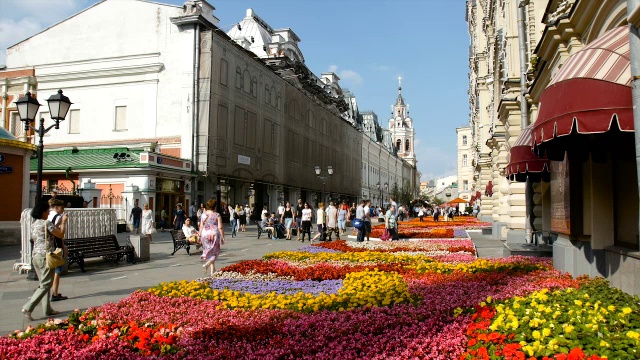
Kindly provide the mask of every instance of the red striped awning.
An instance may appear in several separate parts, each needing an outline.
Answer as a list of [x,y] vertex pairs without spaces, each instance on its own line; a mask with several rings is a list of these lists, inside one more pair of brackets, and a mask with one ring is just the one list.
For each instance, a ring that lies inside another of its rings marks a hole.
[[541,95],[538,116],[532,130],[532,145],[536,154],[543,154],[547,142],[573,133],[584,134],[605,133],[615,128],[623,132],[633,132],[634,128],[633,124],[630,63],[629,29],[624,25],[608,31],[583,49],[572,55],[553,78],[550,84]]
[[543,175],[549,172],[549,165],[547,157],[540,158],[533,153],[531,145],[532,141],[532,137],[533,123],[523,130],[510,150],[510,156],[509,163],[505,169],[505,173],[508,178],[515,181],[524,182],[528,177],[535,181],[539,181]]

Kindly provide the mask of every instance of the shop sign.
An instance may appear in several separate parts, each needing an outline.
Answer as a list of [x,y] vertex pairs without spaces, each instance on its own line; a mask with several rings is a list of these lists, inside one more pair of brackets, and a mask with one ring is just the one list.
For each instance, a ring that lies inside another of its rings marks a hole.
[[551,231],[569,235],[571,234],[570,185],[570,173],[569,162],[565,153],[565,159],[562,161],[550,161],[551,169],[551,179],[550,183],[551,199]]
[[250,162],[251,158],[247,156],[239,155],[238,156],[238,163],[241,164],[250,165]]
[[8,166],[0,166],[0,174],[8,174],[13,173],[13,168]]

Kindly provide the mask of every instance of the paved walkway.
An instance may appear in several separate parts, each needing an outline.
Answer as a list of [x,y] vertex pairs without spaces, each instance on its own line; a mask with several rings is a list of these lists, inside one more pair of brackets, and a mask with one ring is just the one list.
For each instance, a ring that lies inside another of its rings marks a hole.
[[[185,250],[180,250],[172,257],[173,248],[170,233],[157,233],[151,246],[151,261],[130,264],[123,261],[117,264],[105,262],[101,260],[87,261],[86,266],[87,272],[82,274],[76,264],[61,280],[60,292],[70,299],[51,303],[54,309],[62,312],[59,317],[63,318],[75,309],[82,309],[120,300],[138,289],[145,289],[163,281],[192,280],[204,275],[199,257],[201,250],[191,252],[195,255],[188,256]],[[20,246],[1,247],[0,257],[0,336],[44,321],[40,304],[33,312],[34,322],[26,321],[20,310],[38,285],[36,281],[28,281],[25,274],[19,274],[12,270],[13,265],[20,256]],[[286,250],[296,250],[308,244],[296,241],[270,240],[263,236],[257,240],[255,226],[250,226],[246,232],[233,239],[228,235],[219,260],[216,265],[218,269],[244,260],[261,258],[265,253]],[[484,235],[479,231],[470,231],[469,233],[477,248],[479,257],[488,258],[503,257],[503,246],[500,241],[492,239],[490,235]],[[118,234],[119,240],[124,240],[128,234]]]
[[[138,289],[145,289],[163,281],[192,280],[203,276],[202,263],[200,259],[201,250],[195,251],[191,248],[193,256],[188,256],[185,250],[180,250],[173,256],[169,255],[174,250],[169,232],[155,234],[151,249],[151,261],[132,264],[122,261],[116,265],[100,260],[86,262],[86,273],[82,273],[76,265],[61,279],[60,292],[70,299],[52,303],[52,308],[63,313],[59,316],[63,318],[75,309],[82,309],[120,300]],[[20,256],[20,246],[0,247],[0,336],[44,321],[41,304],[33,312],[34,322],[26,321],[20,310],[37,287],[39,282],[27,280],[25,274],[19,274],[12,270],[13,265]],[[270,240],[264,235],[258,240],[255,225],[247,228],[247,233],[240,233],[238,237],[232,239],[227,231],[227,239],[219,259],[216,263],[217,269],[244,260],[261,258],[265,253],[286,250],[295,250],[310,243],[294,241]],[[124,240],[128,234],[118,234],[119,240]]]
[[475,245],[478,253],[478,257],[483,258],[500,258],[504,256],[504,246],[500,240],[494,239],[493,240],[492,235],[483,235],[481,230],[469,230],[467,231]]

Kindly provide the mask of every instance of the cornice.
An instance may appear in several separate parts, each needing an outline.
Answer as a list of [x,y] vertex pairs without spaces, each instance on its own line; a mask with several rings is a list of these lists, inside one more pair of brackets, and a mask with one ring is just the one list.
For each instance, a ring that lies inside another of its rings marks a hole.
[[78,71],[62,73],[42,75],[37,76],[39,82],[65,81],[69,80],[90,79],[109,77],[155,74],[159,73],[165,66],[161,63],[156,63],[152,64],[122,67],[118,67],[103,69],[95,69],[83,71]]

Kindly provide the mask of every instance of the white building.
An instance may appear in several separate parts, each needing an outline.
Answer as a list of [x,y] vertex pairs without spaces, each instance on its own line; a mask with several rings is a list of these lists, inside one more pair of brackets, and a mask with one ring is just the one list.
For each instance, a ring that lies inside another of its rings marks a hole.
[[[222,203],[246,203],[273,208],[279,202],[300,197],[311,202],[333,199],[355,200],[365,195],[361,188],[375,189],[378,182],[414,183],[419,176],[415,167],[397,157],[385,147],[359,131],[358,117],[346,118],[344,113],[351,109],[358,116],[355,98],[345,102],[338,76],[329,72],[317,76],[307,68],[298,45],[300,38],[290,29],[273,29],[250,8],[239,23],[224,29],[218,28],[213,6],[203,0],[189,0],[182,7],[142,0],[106,0],[98,3],[63,21],[7,49],[7,71],[31,70],[25,85],[42,103],[57,89],[62,89],[74,104],[60,129],[52,131],[45,140],[45,187],[88,186],[102,188],[101,206],[111,206],[119,201],[125,215],[136,199],[157,211],[164,207],[170,210],[178,203],[185,205],[215,197]],[[327,167],[332,165],[335,174],[324,182],[315,175],[314,166],[321,166],[325,175]],[[15,112],[15,103],[2,107],[3,127]],[[365,167],[387,177],[367,176],[367,182],[362,186],[362,173],[357,169]],[[23,90],[5,86],[2,92],[13,96]],[[39,115],[46,117],[46,105]],[[71,176],[67,178],[64,173],[69,167]]]
[[459,197],[470,202],[476,193],[474,180],[475,168],[473,165],[473,161],[475,153],[473,146],[472,132],[469,126],[456,128],[457,136],[457,147],[458,151],[457,166],[457,178]]
[[389,130],[391,133],[398,155],[414,166],[416,166],[417,162],[414,151],[415,133],[411,117],[409,115],[409,105],[406,105],[402,94],[401,77],[399,77],[398,96],[396,102],[392,107],[392,116],[389,120],[388,125]]

